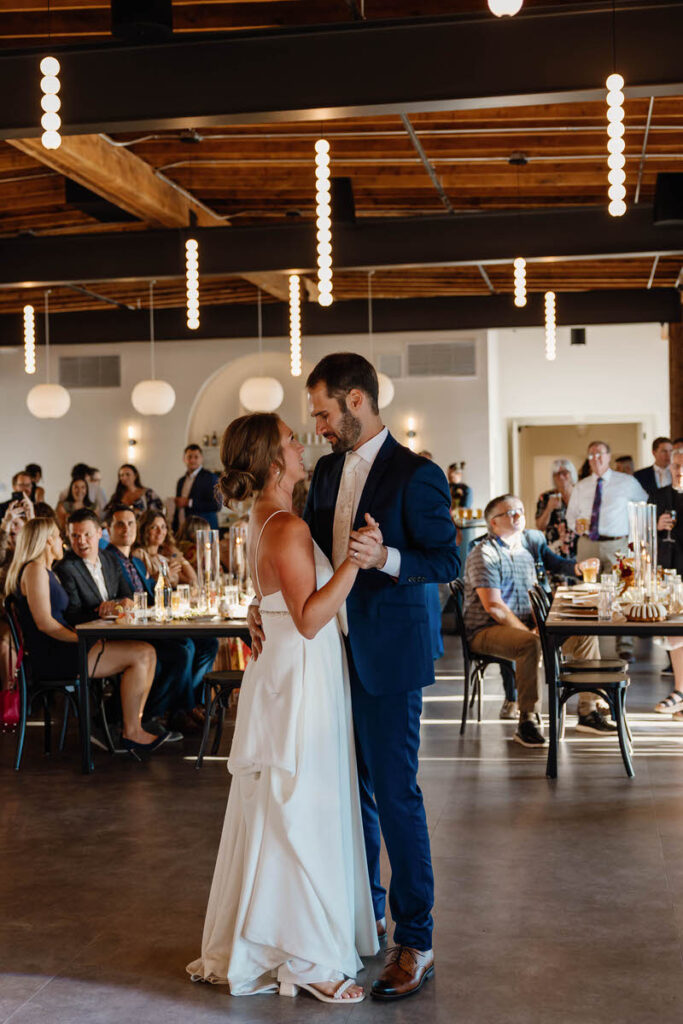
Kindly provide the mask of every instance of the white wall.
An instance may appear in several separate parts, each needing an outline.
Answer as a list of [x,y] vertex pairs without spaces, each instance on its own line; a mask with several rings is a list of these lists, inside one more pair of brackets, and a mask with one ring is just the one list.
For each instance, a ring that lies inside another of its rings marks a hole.
[[[176,390],[176,407],[165,417],[140,417],[130,405],[130,393],[136,381],[149,377],[149,351],[147,343],[106,344],[53,347],[53,366],[59,355],[121,354],[121,389],[74,389],[70,412],[61,420],[37,420],[26,410],[25,397],[32,384],[41,382],[41,348],[38,352],[39,369],[33,380],[24,375],[22,350],[0,352],[0,425],[5,442],[0,451],[0,500],[8,494],[11,474],[31,460],[43,465],[47,501],[54,502],[60,489],[68,482],[70,466],[80,460],[100,467],[107,491],[112,491],[118,465],[127,460],[127,427],[133,424],[138,442],[133,460],[140,468],[143,481],[165,497],[173,493],[175,482],[182,471],[182,449],[189,440],[200,440],[203,433],[221,432],[230,419],[241,413],[236,395],[241,381],[258,370],[255,339],[208,340],[157,344],[157,376],[169,381]],[[489,491],[488,362],[486,332],[478,332],[476,380],[412,379],[397,380],[395,400],[384,412],[385,421],[400,442],[406,443],[406,421],[411,414],[417,420],[417,447],[432,450],[436,462],[444,467],[455,459],[467,461],[467,480],[474,487],[476,503],[484,501]],[[306,371],[328,351],[353,350],[369,355],[368,341],[354,336],[304,337],[304,374],[298,383],[287,377],[287,339],[268,339],[264,344],[263,373],[277,376],[287,387],[281,414],[298,433],[313,429],[302,394]],[[385,334],[375,336],[375,353],[402,351],[408,342],[454,340],[458,332],[441,332],[433,334]]]
[[493,441],[497,471],[496,490],[505,490],[510,484],[507,469],[509,436],[513,420],[528,423],[563,423],[643,421],[645,434],[639,455],[641,465],[649,463],[651,442],[656,436],[669,433],[668,342],[661,339],[659,324],[588,326],[586,346],[570,346],[570,328],[559,328],[557,334],[557,359],[551,363],[544,358],[544,331],[538,328],[489,331],[489,344],[497,353],[499,388],[492,404],[497,406],[498,427]]

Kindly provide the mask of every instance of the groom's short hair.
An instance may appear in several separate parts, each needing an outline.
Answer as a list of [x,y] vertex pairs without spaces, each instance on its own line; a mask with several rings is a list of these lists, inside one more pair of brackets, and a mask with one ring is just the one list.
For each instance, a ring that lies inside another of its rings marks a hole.
[[378,379],[374,368],[369,361],[357,353],[342,352],[330,354],[321,359],[308,376],[306,386],[309,390],[321,383],[325,384],[328,395],[338,400],[343,411],[346,406],[346,397],[352,389],[360,389],[369,397],[371,409],[374,414],[379,413],[378,400]]

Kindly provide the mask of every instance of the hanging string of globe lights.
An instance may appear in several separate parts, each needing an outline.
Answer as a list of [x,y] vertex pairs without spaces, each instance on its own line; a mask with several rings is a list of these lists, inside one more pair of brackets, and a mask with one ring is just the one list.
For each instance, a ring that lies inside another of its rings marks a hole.
[[35,324],[34,307],[31,305],[25,305],[23,309],[24,345],[25,372],[30,375],[34,374],[36,370],[35,347]]
[[552,361],[556,359],[556,297],[554,292],[549,291],[545,293],[545,355],[547,360]]
[[333,301],[332,288],[331,207],[329,142],[325,139],[320,139],[315,142],[316,191],[316,212],[318,291],[318,301],[321,306],[330,306]]
[[301,288],[299,275],[291,274],[289,278],[289,308],[290,330],[290,368],[292,376],[297,377],[301,375],[302,369],[301,338]]

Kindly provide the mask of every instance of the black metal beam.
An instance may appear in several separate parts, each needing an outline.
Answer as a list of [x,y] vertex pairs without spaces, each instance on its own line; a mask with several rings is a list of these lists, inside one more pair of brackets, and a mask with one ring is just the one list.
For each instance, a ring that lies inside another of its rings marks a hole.
[[[484,10],[481,15],[393,22],[366,22],[298,30],[231,34],[217,38],[183,40],[152,46],[81,48],[56,52],[62,64],[64,134],[300,120],[322,121],[327,118],[603,99],[605,77],[612,69],[612,4],[602,3],[587,11],[577,7],[523,11],[514,18],[497,19]],[[683,31],[683,5],[672,1],[621,7],[617,12],[617,61],[627,83],[627,96],[680,95],[683,90],[683,62],[679,53]],[[0,58],[0,95],[12,98],[3,105],[0,138],[29,137],[39,135],[39,79],[36,54],[10,54]]]
[[[543,326],[544,313],[543,295],[532,294],[525,309],[515,309],[511,296],[494,295],[474,297],[380,300],[373,301],[373,329],[375,333]],[[678,322],[681,318],[680,294],[674,289],[643,289],[557,294],[557,323],[562,326],[629,323]],[[53,344],[85,344],[112,342],[144,341],[148,335],[148,315],[146,311],[107,310],[103,312],[63,313],[51,316],[50,339]],[[155,315],[155,337],[161,341],[185,341],[189,347],[204,339],[253,337],[257,320],[256,306],[237,304],[230,306],[206,306],[202,308],[200,331],[190,332],[186,329],[184,309],[159,309]],[[331,308],[323,309],[316,304],[306,304],[302,318],[304,335],[358,334],[367,336],[367,304],[363,299],[336,303]],[[287,338],[288,316],[284,303],[263,306],[263,328],[265,337]],[[22,344],[20,315],[0,315],[0,346]],[[39,330],[37,341],[42,344],[42,334]]]
[[[611,218],[603,207],[583,207],[413,218],[387,218],[334,225],[334,265],[338,269],[444,266],[508,262],[522,254],[528,259],[587,258],[683,253],[683,227],[654,227],[651,205],[632,207],[623,218]],[[12,238],[0,238],[0,288],[56,285],[60,283],[181,277],[185,272],[183,232],[174,230]],[[311,222],[293,225],[194,229],[192,234],[199,239],[201,275],[237,275],[251,272],[297,270],[304,272],[315,268],[315,229]]]

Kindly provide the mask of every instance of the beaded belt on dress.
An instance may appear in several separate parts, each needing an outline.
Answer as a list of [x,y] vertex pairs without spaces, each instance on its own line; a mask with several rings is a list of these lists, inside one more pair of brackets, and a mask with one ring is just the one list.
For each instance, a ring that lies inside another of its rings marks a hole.
[[261,615],[267,614],[269,615],[286,616],[290,615],[289,611],[285,610],[277,610],[261,609]]

